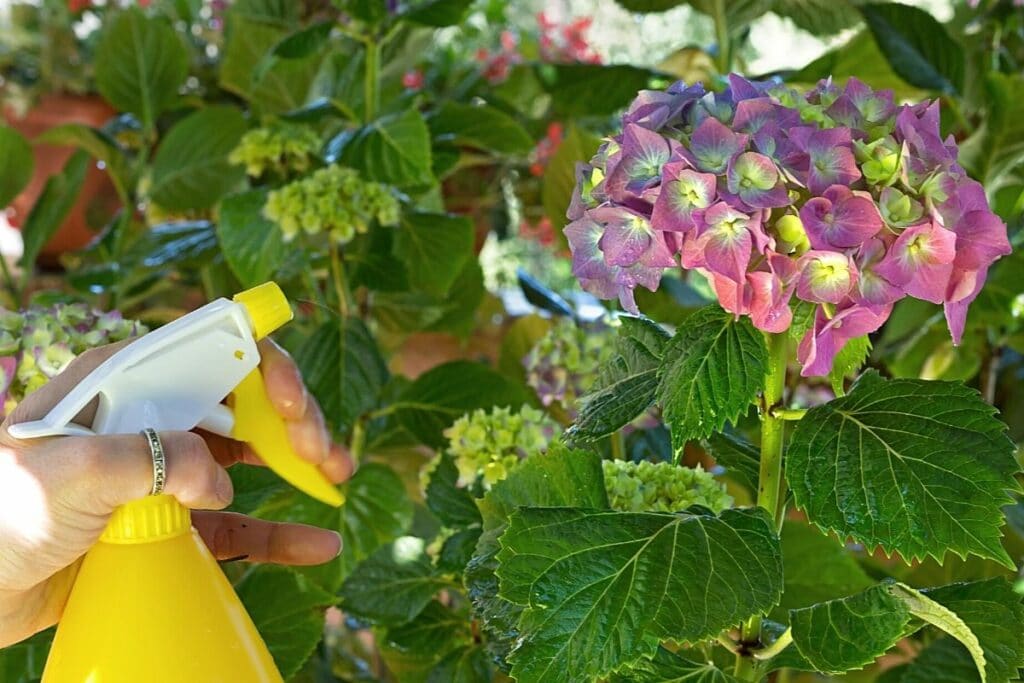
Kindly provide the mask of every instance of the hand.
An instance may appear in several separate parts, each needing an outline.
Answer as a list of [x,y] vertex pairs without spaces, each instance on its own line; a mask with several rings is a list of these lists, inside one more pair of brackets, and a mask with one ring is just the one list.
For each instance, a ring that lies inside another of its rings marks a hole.
[[[143,435],[64,437],[20,441],[7,434],[8,425],[40,419],[86,375],[126,344],[122,343],[88,351],[44,387],[27,397],[0,426],[0,647],[15,643],[57,622],[61,614],[82,557],[99,538],[116,506],[147,496],[152,486],[152,457]],[[161,432],[168,467],[165,491],[193,510],[193,525],[217,558],[299,565],[323,563],[335,558],[341,550],[341,539],[335,532],[303,525],[274,523],[220,511],[232,501],[233,487],[225,468],[235,463],[262,464],[245,444],[217,435],[189,432]],[[305,388],[297,368],[285,352],[268,339],[260,343],[261,366],[270,399],[285,420],[297,454],[318,465],[332,481],[341,482],[350,476],[354,467],[345,450],[331,445],[320,408]],[[90,425],[96,408],[92,405],[76,418],[77,423]]]

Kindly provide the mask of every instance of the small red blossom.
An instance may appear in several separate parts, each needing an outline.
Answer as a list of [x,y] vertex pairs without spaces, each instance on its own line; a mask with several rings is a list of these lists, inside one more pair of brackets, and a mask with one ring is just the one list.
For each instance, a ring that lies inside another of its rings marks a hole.
[[562,141],[564,133],[562,124],[556,121],[549,124],[546,135],[543,139],[541,139],[532,151],[530,156],[531,164],[529,169],[531,174],[539,177],[543,174],[551,158],[554,154]]
[[410,90],[419,90],[423,88],[425,80],[422,70],[418,69],[410,69],[403,74],[402,81],[403,87]]

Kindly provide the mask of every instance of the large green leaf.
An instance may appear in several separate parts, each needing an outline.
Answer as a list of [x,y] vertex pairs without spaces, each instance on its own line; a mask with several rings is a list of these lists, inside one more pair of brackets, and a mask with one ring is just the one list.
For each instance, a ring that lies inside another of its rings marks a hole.
[[364,323],[356,317],[330,319],[314,332],[296,352],[296,360],[309,387],[318,400],[333,431],[339,434],[347,434],[359,417],[376,406],[382,389],[388,378],[388,370],[372,335]]
[[20,642],[0,649],[0,681],[7,683],[39,683],[42,677],[44,667],[54,635],[54,629],[48,629]]
[[335,603],[334,597],[303,576],[288,568],[271,565],[261,565],[247,572],[236,586],[236,590],[246,609],[267,645],[283,677],[287,680],[300,669],[323,637],[324,618],[323,613],[325,607]]
[[140,9],[130,8],[117,13],[107,24],[97,47],[94,61],[96,85],[102,95],[119,110],[135,114],[147,130],[154,126],[157,116],[177,101],[179,88],[188,74],[188,52],[174,29],[164,20],[154,17],[147,17]]
[[758,448],[744,437],[734,433],[724,432],[710,435],[702,444],[719,466],[726,468],[727,475],[735,479],[752,491],[756,491],[760,473],[760,452]]
[[481,517],[474,497],[468,489],[457,486],[458,470],[451,455],[446,451],[439,455],[425,487],[425,494],[427,506],[445,526],[458,528],[481,523]]
[[708,514],[629,513],[565,508],[521,508],[511,516],[510,525],[501,538],[498,572],[501,596],[526,608],[519,621],[520,641],[510,656],[513,676],[521,683],[575,681],[604,676],[643,657],[653,657],[659,640],[695,641],[709,638],[753,615],[767,612],[778,602],[782,588],[781,554],[772,523],[763,510],[726,510],[719,518]]
[[[981,680],[974,662],[967,650],[954,639],[949,637],[942,637],[929,644],[910,664],[900,668],[891,679],[886,679],[883,683],[975,683]],[[1019,680],[1016,676],[1013,680]]]
[[498,591],[498,582],[495,572],[498,566],[496,557],[500,549],[498,540],[507,527],[509,515],[522,506],[570,507],[607,509],[608,504],[600,458],[592,452],[568,450],[560,444],[554,444],[546,456],[530,458],[512,471],[507,478],[499,482],[477,503],[482,515],[484,531],[478,542],[475,553],[466,570],[465,580],[475,613],[487,638],[489,649],[507,670],[506,656],[519,636],[517,623],[523,608],[502,598]]
[[649,319],[631,316],[621,316],[616,344],[618,353],[600,372],[599,378],[589,393],[583,397],[578,417],[566,436],[573,441],[585,442],[592,441],[618,430],[640,415],[654,403],[658,382],[658,370],[670,336],[663,328]]
[[[958,615],[977,637],[985,653],[987,683],[1004,683],[1019,679],[1019,671],[1024,665],[1024,599],[1005,578],[995,578],[971,583],[960,583],[921,591],[929,598],[947,607]],[[964,657],[970,666],[972,675],[958,679],[966,683],[980,679],[970,655],[964,645],[948,637],[941,640],[949,642],[947,647]],[[916,675],[912,681],[926,680]]]
[[985,85],[988,96],[988,114],[974,134],[962,143],[960,156],[961,161],[974,177],[983,183],[990,194],[1010,180],[1012,174],[1024,160],[1024,79],[1019,74],[1009,75],[992,72],[985,78]]
[[659,648],[652,659],[641,659],[637,663],[626,668],[621,674],[613,675],[610,679],[610,683],[739,683],[738,679],[724,672],[713,664],[705,662],[694,662],[664,648]]
[[503,111],[487,105],[472,105],[453,102],[446,102],[428,122],[430,130],[435,139],[503,154],[525,155],[533,145],[533,141],[525,129],[514,119]]
[[553,108],[558,115],[568,117],[602,117],[610,115],[625,107],[635,98],[637,91],[649,87],[660,75],[647,69],[625,64],[611,65],[577,64],[543,65],[537,72],[545,90],[551,95]]
[[948,93],[956,93],[962,91],[965,67],[963,48],[930,13],[925,10],[897,3],[866,4],[860,8],[867,24],[882,52],[896,73],[909,83],[922,88]]
[[790,622],[794,644],[802,656],[821,672],[835,674],[861,668],[872,662],[887,651],[908,632],[911,615],[905,603],[893,593],[889,585],[877,585],[861,593],[845,598],[833,600],[790,612]]
[[523,386],[512,382],[482,364],[465,361],[453,361],[436,367],[417,378],[398,398],[391,406],[400,424],[427,445],[438,448],[444,445],[442,431],[453,423],[460,416],[475,409],[506,406],[517,409],[530,400]]
[[247,128],[245,118],[239,110],[226,106],[211,106],[196,112],[178,122],[168,133],[158,149],[153,161],[151,186],[148,195],[162,207],[175,211],[209,208],[243,178],[244,168],[228,163],[228,156],[238,143]]
[[21,230],[23,239],[23,253],[20,262],[26,273],[30,272],[38,255],[43,247],[58,230],[77,199],[90,163],[90,156],[80,149],[70,157],[61,172],[49,178]]
[[662,406],[665,422],[670,426],[674,447],[681,448],[687,440],[705,437],[724,428],[726,421],[735,422],[753,401],[763,386],[767,365],[767,351],[763,335],[745,317],[738,319],[714,304],[696,312],[682,323],[664,353],[664,360],[659,373],[658,402]]
[[869,588],[873,582],[852,556],[838,540],[823,535],[814,528],[802,522],[786,521],[783,526],[781,538],[785,582],[780,609],[787,610],[806,607],[817,603],[853,594]]
[[420,113],[414,109],[409,109],[400,114],[387,115],[354,132],[348,131],[331,140],[327,146],[326,157],[329,162],[337,161],[360,170],[368,179],[397,186],[401,188],[423,188],[433,184],[430,132]]
[[846,396],[811,409],[797,425],[787,451],[786,474],[797,504],[815,525],[871,547],[879,545],[887,552],[897,551],[909,561],[930,555],[941,561],[947,550],[963,556],[969,552],[1014,566],[1000,543],[1001,507],[1012,501],[1006,491],[1018,488],[1013,476],[1019,470],[1012,443],[1005,434],[1006,428],[976,392],[958,383],[917,380],[884,380],[871,371],[863,376]]
[[565,226],[567,222],[566,212],[569,206],[576,184],[576,168],[578,163],[589,161],[597,150],[600,143],[599,138],[571,122],[567,127],[564,137],[551,158],[545,170],[542,182],[542,202],[545,213],[555,229],[559,229]]
[[34,156],[30,145],[21,134],[9,127],[0,125],[0,207],[6,207],[25,187],[32,177],[34,166]]
[[819,37],[833,35],[858,23],[861,20],[854,3],[849,0],[773,0],[770,10],[776,14],[792,20],[795,25]]
[[851,77],[855,77],[876,89],[892,89],[900,99],[919,99],[924,96],[925,92],[908,84],[896,73],[883,55],[869,30],[861,30],[845,43],[827,52],[790,76],[789,81],[802,84],[813,84],[824,78],[833,78],[835,83],[843,84]]
[[127,201],[129,188],[132,181],[127,159],[115,140],[104,132],[79,123],[69,123],[50,128],[37,138],[36,142],[55,145],[72,146],[83,149],[103,164],[122,200]]
[[263,215],[263,210],[267,197],[267,190],[253,190],[226,197],[221,203],[216,231],[221,250],[228,265],[241,284],[246,287],[253,287],[272,278],[285,261],[289,250],[284,241],[282,233],[278,226]]
[[380,637],[381,653],[390,670],[401,680],[424,680],[432,668],[440,662],[449,652],[469,644],[471,639],[470,622],[467,616],[443,605],[438,600],[432,600],[415,619],[405,624],[385,629]]
[[486,650],[481,645],[469,645],[458,649],[447,655],[430,673],[427,678],[427,683],[489,683],[493,680],[491,671],[490,660]]
[[473,254],[474,231],[472,223],[468,218],[445,214],[439,214],[415,211],[404,214],[394,241],[394,254],[405,265],[409,283],[413,289],[438,297],[446,295],[461,272],[466,262]]
[[335,530],[342,534],[343,548],[340,556],[327,564],[305,568],[301,571],[326,590],[335,593],[357,564],[365,559],[379,547],[399,537],[409,529],[413,516],[413,507],[401,480],[389,467],[376,463],[362,464],[356,474],[340,488],[345,497],[345,504],[340,508],[335,508],[317,501],[296,491],[289,491],[270,500],[253,513],[257,516],[277,521],[297,522]]
[[435,27],[445,27],[460,24],[463,20],[474,0],[421,0],[413,5],[402,15],[406,20],[423,25]]
[[366,560],[357,566],[345,581],[339,594],[345,611],[378,624],[398,625],[407,623],[416,617],[427,605],[439,590],[450,584],[435,572],[430,556],[426,553],[424,540],[413,536],[404,536],[378,549]]

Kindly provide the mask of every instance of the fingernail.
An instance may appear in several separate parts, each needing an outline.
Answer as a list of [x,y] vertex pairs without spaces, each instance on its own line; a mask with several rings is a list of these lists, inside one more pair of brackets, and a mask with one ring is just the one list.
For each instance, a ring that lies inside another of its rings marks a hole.
[[337,537],[338,535],[339,547],[337,552],[334,557],[335,559],[341,555],[344,549],[344,545],[342,536],[336,532],[334,532]]
[[219,469],[217,475],[216,489],[219,499],[225,502],[230,502],[233,498],[233,485],[229,475],[224,469]]

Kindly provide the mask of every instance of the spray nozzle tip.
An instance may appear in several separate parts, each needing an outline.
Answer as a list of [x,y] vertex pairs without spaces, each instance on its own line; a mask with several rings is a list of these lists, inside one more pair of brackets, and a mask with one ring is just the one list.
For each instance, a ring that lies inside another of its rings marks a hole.
[[287,299],[276,282],[267,282],[260,285],[236,294],[233,299],[237,303],[241,304],[246,310],[252,323],[254,335],[257,340],[262,339],[292,319],[293,313]]

